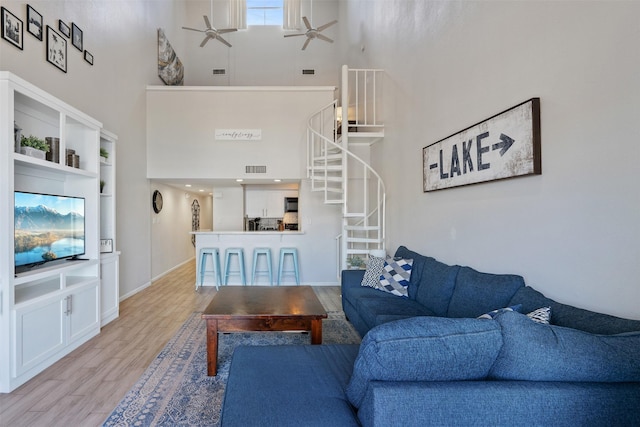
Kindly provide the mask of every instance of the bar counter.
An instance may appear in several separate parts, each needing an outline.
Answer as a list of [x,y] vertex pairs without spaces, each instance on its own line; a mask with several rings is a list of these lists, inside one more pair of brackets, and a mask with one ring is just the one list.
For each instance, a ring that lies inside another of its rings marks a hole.
[[[220,257],[221,275],[224,284],[225,252],[226,248],[244,248],[245,273],[247,285],[251,285],[254,248],[266,247],[271,249],[272,265],[272,270],[275,286],[277,282],[279,254],[280,247],[300,247],[300,241],[305,235],[304,231],[288,231],[196,231],[190,233],[196,236],[195,248],[196,274],[196,285],[199,285],[200,275],[200,249],[205,248],[218,248]],[[212,272],[211,257],[207,257],[207,271],[202,286],[215,286],[215,278]],[[270,285],[267,275],[257,275],[255,285]],[[234,274],[229,277],[228,285],[241,285],[240,275]],[[289,285],[295,284],[295,280],[290,274],[283,278],[283,284]],[[259,262],[259,270],[265,270],[264,256],[261,256]],[[231,265],[234,270],[237,258],[233,256]]]

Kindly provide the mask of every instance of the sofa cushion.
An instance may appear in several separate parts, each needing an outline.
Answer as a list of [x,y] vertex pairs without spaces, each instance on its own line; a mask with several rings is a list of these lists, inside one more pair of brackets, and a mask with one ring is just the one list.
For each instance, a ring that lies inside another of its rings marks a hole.
[[481,379],[486,377],[500,350],[502,343],[501,330],[497,322],[472,319],[452,319],[437,317],[416,317],[380,325],[370,330],[363,339],[354,366],[354,370],[347,389],[347,395],[350,401],[355,407],[359,407],[371,381],[440,381],[473,380]]
[[493,310],[512,305],[510,301],[519,288],[524,287],[524,280],[521,276],[508,274],[492,274],[479,272],[469,267],[460,267],[457,274],[455,286],[448,308],[447,317],[476,317]]
[[370,295],[359,298],[356,302],[356,307],[360,315],[363,319],[371,328],[379,324],[378,316],[389,315],[402,315],[406,317],[423,316],[429,316],[434,314],[420,304],[407,298],[399,298],[389,293],[380,292],[376,292],[377,295]]
[[640,331],[640,320],[631,320],[594,312],[559,303],[545,296],[531,287],[527,286],[518,290],[509,303],[509,305],[516,304],[522,304],[523,307],[522,312],[528,312],[544,306],[550,306],[552,314],[551,319],[551,324],[568,327],[596,334],[616,334],[626,332]]
[[459,266],[450,266],[428,256],[424,261],[420,284],[416,292],[415,299],[430,310],[434,312],[437,316],[446,317],[450,301],[454,290],[456,277],[460,268]]
[[569,328],[551,325],[545,325],[534,322],[525,315],[514,312],[505,312],[497,316],[495,320],[501,326],[504,343],[497,359],[490,372],[490,378],[501,380],[621,382],[640,381],[640,332],[623,335],[597,335]]
[[424,263],[427,257],[416,252],[410,250],[404,246],[399,246],[395,253],[394,258],[413,259],[412,269],[412,273],[409,281],[408,294],[409,299],[415,299],[416,293],[421,281],[423,266],[424,268]]
[[387,257],[384,262],[382,271],[379,279],[381,289],[394,295],[407,297],[408,295],[407,291],[412,270],[413,259],[396,258],[398,259]]

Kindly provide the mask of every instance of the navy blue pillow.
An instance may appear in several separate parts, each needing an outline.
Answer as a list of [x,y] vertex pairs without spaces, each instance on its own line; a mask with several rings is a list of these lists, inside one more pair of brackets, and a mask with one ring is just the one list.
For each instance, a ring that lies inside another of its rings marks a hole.
[[437,317],[413,317],[376,326],[365,335],[355,362],[353,373],[347,388],[347,397],[356,408],[360,406],[371,381],[449,381],[482,379],[486,377],[500,350],[502,343],[501,329],[497,322],[473,319],[453,319]]
[[574,329],[552,325],[545,325],[534,322],[525,315],[515,312],[504,312],[494,318],[502,326],[503,345],[499,355],[489,374],[490,378],[502,380],[557,381],[596,382],[625,382],[640,381],[640,332],[620,335],[597,335]]

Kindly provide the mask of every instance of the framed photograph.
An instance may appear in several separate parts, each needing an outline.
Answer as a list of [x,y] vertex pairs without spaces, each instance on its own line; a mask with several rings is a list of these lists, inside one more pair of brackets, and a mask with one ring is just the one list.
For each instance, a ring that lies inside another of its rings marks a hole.
[[113,252],[113,243],[112,239],[101,239],[100,242],[100,252],[103,253],[109,253]]
[[1,23],[2,27],[1,32],[2,38],[22,50],[23,48],[23,22],[5,8],[2,6],[0,10],[1,14]]
[[42,15],[35,10],[31,5],[27,5],[27,31],[39,40],[43,42],[43,19]]
[[66,23],[61,20],[59,20],[58,27],[59,30],[65,37],[70,38],[71,34],[70,28],[69,27]]
[[66,73],[67,71],[67,43],[65,39],[51,27],[47,25],[47,61],[54,65],[62,71]]
[[84,60],[88,63],[93,66],[94,60],[93,55],[86,50],[84,52]]
[[540,98],[531,99],[423,148],[423,191],[427,192],[460,186],[521,176],[541,174],[540,109]]
[[73,46],[75,46],[78,50],[83,51],[83,31],[74,23],[72,23],[72,34],[71,38]]

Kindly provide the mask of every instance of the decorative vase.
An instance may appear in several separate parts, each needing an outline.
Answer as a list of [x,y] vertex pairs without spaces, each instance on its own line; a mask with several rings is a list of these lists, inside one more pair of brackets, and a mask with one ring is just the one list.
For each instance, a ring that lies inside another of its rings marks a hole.
[[25,155],[43,160],[45,160],[46,155],[46,151],[36,149],[32,147],[24,147],[24,146],[20,148],[20,153]]
[[18,153],[22,152],[21,151],[21,133],[22,129],[14,122],[14,151]]

